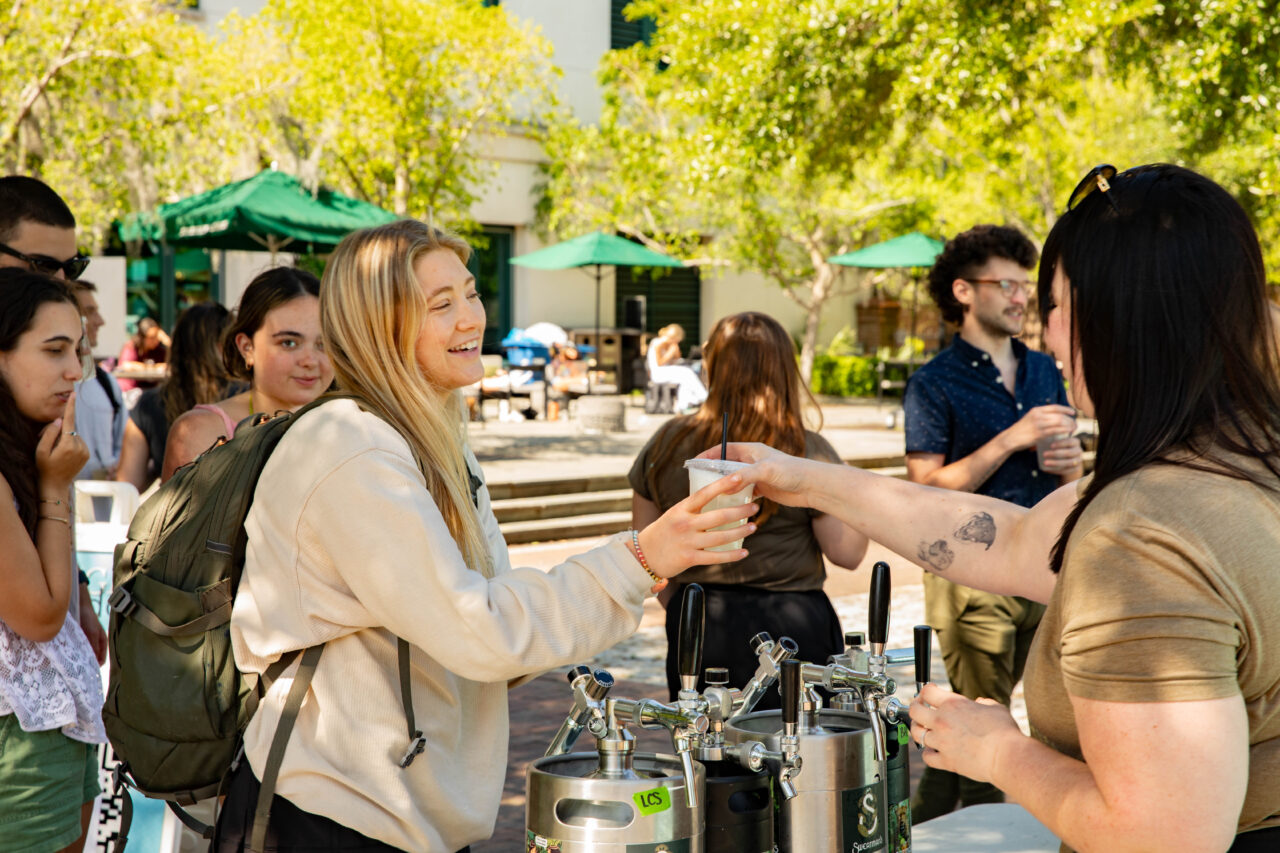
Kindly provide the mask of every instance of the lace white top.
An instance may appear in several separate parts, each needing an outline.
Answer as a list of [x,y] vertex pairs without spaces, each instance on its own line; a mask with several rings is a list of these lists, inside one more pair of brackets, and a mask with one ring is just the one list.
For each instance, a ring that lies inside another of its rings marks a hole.
[[24,638],[0,620],[0,716],[15,714],[22,729],[29,732],[60,730],[69,738],[86,743],[103,743],[107,739],[101,716],[103,693],[100,669],[91,646],[74,614],[78,612],[78,583],[73,582],[69,608],[59,633],[49,642],[37,642]]
[[106,739],[101,716],[103,697],[100,670],[89,642],[76,619],[68,612],[59,633],[49,642],[36,642],[20,636],[0,621],[0,715],[15,714],[22,729],[27,732],[61,730],[69,738],[87,743],[103,743]]

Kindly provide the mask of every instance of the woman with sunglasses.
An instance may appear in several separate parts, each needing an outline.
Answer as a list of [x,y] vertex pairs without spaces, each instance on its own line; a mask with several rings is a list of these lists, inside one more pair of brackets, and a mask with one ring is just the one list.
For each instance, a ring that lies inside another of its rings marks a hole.
[[933,572],[967,585],[1044,602],[1048,605],[1026,667],[1025,690],[1032,737],[1023,736],[1006,708],[928,685],[912,706],[912,733],[928,765],[989,782],[1007,792],[1072,848],[1080,850],[1280,850],[1280,467],[1280,380],[1262,258],[1255,232],[1241,206],[1213,181],[1177,166],[1153,165],[1125,171],[1102,166],[1087,175],[1045,243],[1038,289],[1048,343],[1067,371],[1075,406],[1100,422],[1093,475],[1061,488],[1030,510],[978,496],[912,485],[852,469],[796,459],[759,445],[731,446],[731,458],[758,463],[743,473],[763,497],[825,511]]

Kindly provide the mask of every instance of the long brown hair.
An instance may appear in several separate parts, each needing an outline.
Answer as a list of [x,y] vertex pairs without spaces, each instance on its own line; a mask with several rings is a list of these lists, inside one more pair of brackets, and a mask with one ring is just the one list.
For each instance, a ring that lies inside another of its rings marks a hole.
[[220,341],[223,331],[230,321],[230,312],[222,305],[212,302],[203,302],[192,305],[183,311],[175,324],[169,356],[169,377],[159,390],[168,424],[196,405],[218,402],[226,397],[230,381],[223,364],[220,348]]
[[[1242,206],[1214,181],[1180,166],[1157,164],[1133,168],[1112,177],[1108,193],[1096,192],[1058,220],[1046,241],[1039,273],[1039,297],[1045,318],[1053,308],[1052,287],[1055,270],[1060,267],[1067,281],[1073,334],[1071,360],[1080,366],[1100,428],[1093,478],[1065,521],[1051,558],[1052,570],[1061,570],[1070,536],[1086,508],[1106,486],[1146,465],[1173,463],[1232,477],[1275,490],[1280,474],[1280,389],[1263,258],[1254,228]],[[1220,451],[1254,459],[1268,470],[1266,475],[1233,460]]]
[[[721,318],[715,325],[703,350],[703,376],[709,396],[696,413],[673,420],[671,438],[656,456],[648,472],[650,494],[657,494],[656,473],[682,461],[673,457],[688,440],[701,450],[719,443],[724,413],[728,412],[728,436],[730,441],[763,443],[792,455],[804,456],[806,428],[821,430],[822,416],[810,390],[804,385],[797,363],[794,342],[774,318],[760,312],[745,312]],[[776,510],[772,502],[761,500],[760,524]]]

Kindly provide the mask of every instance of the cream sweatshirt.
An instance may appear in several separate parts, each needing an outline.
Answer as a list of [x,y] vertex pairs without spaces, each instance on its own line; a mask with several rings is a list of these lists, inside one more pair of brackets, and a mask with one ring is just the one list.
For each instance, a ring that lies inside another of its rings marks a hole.
[[[624,535],[550,570],[512,569],[485,487],[480,488],[479,509],[496,572],[491,581],[466,567],[404,439],[388,424],[348,400],[337,400],[304,415],[286,434],[264,468],[246,524],[248,539],[245,569],[233,611],[231,632],[236,663],[242,671],[261,673],[285,652],[327,642],[286,751],[276,792],[298,806],[404,850],[449,853],[492,835],[505,775],[508,738],[507,682],[530,673],[581,662],[635,631],[651,580],[624,544]],[[291,679],[292,669],[268,693],[246,731],[246,756],[260,779]],[[397,765],[409,743],[399,691],[396,636],[412,644],[412,681],[417,725],[426,735],[426,750],[405,770]]]

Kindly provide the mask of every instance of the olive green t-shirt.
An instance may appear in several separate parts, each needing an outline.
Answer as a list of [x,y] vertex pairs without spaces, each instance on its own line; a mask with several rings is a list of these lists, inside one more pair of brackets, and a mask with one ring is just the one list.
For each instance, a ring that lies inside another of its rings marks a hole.
[[[1024,684],[1032,734],[1060,752],[1083,760],[1069,696],[1116,702],[1188,701],[1243,696],[1248,718],[1249,742],[1248,790],[1238,824],[1241,831],[1280,824],[1280,491],[1221,475],[1173,465],[1151,465],[1109,484],[1085,510],[1070,538],[1063,567],[1029,655]],[[1280,486],[1259,462],[1235,457],[1235,461]]]
[[[679,577],[682,583],[743,584],[776,591],[806,591],[822,589],[825,578],[825,567],[821,550],[812,529],[813,520],[823,515],[815,510],[778,506],[772,516],[744,542],[749,557],[734,563],[689,569]],[[683,462],[708,449],[702,446],[694,447],[691,439],[686,438],[671,457],[672,463],[653,473],[656,488],[651,489],[649,474],[661,452],[673,439],[684,419],[676,418],[663,425],[639,453],[628,475],[629,482],[636,494],[652,502],[663,512],[689,495],[689,478]],[[805,458],[842,464],[842,460],[832,446],[817,433],[806,431]]]

